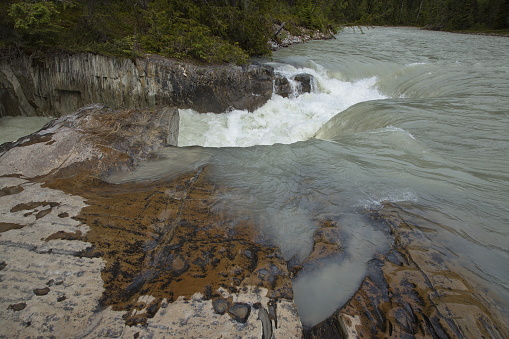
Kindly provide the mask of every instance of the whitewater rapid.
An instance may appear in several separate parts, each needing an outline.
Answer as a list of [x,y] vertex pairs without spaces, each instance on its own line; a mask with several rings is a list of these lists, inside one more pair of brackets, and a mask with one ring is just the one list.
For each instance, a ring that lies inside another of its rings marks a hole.
[[280,74],[289,78],[302,72],[314,76],[314,92],[287,98],[274,95],[268,103],[254,112],[233,111],[223,115],[200,115],[189,110],[181,111],[179,146],[199,145],[208,154],[211,176],[231,189],[229,196],[222,197],[218,205],[225,209],[254,211],[265,240],[280,247],[286,259],[306,257],[312,246],[312,235],[317,226],[316,219],[325,218],[337,221],[342,230],[343,256],[319,269],[305,272],[294,280],[295,299],[304,324],[310,326],[324,319],[354,293],[365,273],[366,262],[390,246],[390,237],[364,215],[365,211],[378,208],[385,202],[396,202],[418,217],[433,234],[433,242],[442,247],[445,256],[471,273],[467,278],[483,287],[499,303],[498,309],[506,315],[509,304],[509,206],[505,203],[509,197],[509,156],[509,111],[509,41],[503,38],[460,35],[403,28],[376,28],[360,34],[347,30],[338,35],[337,40],[304,44],[276,52],[269,64]]
[[266,104],[253,112],[235,110],[219,115],[211,113],[205,114],[200,114],[192,110],[180,110],[179,146],[191,146],[196,145],[208,147],[247,147],[257,145],[270,145],[278,143],[287,144],[312,138],[319,129],[334,116],[349,107],[356,103],[386,98],[374,86],[376,82],[376,76],[352,82],[342,80],[328,76],[327,70],[315,63],[311,63],[310,67],[295,67],[289,64],[269,63],[274,68],[276,73],[291,80],[295,75],[304,73],[312,75],[314,80],[312,93],[305,93],[299,96],[293,95],[287,98],[274,94]]
[[386,202],[394,202],[420,222],[444,257],[465,268],[466,279],[483,289],[497,304],[492,305],[509,319],[509,171],[509,110],[509,38],[459,35],[406,28],[374,28],[362,33],[346,30],[337,35],[337,40],[312,42],[277,51],[270,60],[257,60],[271,65],[277,73],[290,79],[297,74],[308,73],[314,77],[313,92],[286,98],[276,95],[254,112],[232,110],[223,114],[199,114],[191,110],[180,110],[179,146],[160,149],[156,158],[139,165],[135,171],[115,175],[108,180],[117,183],[168,178],[205,166],[210,180],[225,188],[214,204],[219,211],[249,216],[259,228],[260,242],[279,247],[286,261],[303,262],[312,250],[314,233],[324,219],[337,223],[341,232],[339,242],[342,253],[316,267],[307,267],[294,279],[294,296],[303,324],[312,326],[328,317],[355,293],[366,273],[367,261],[390,248],[392,239],[386,227],[373,221],[368,215],[370,210],[380,208]]

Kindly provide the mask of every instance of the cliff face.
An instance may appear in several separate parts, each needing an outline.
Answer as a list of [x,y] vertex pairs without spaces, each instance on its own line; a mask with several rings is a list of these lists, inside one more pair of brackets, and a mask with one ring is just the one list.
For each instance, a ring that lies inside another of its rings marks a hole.
[[159,106],[175,106],[181,108],[192,108],[200,112],[211,112],[220,113],[232,108],[253,110],[265,103],[272,96],[274,75],[271,67],[258,65],[240,66],[198,66],[174,61],[155,56],[150,56],[133,60],[108,57],[89,53],[82,53],[73,55],[49,55],[38,58],[21,55],[0,59],[0,116],[60,116],[73,112],[87,104],[100,102],[114,108],[126,107],[133,108],[149,108]]

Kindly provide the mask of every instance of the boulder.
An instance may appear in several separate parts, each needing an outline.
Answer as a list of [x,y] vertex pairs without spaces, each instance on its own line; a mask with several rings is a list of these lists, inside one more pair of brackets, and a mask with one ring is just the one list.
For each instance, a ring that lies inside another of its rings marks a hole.
[[162,108],[151,110],[113,110],[101,104],[95,104],[84,107],[73,113],[52,121],[45,126],[42,130],[13,142],[0,145],[0,175],[21,175],[25,177],[34,177],[48,174],[57,171],[77,172],[82,173],[86,170],[79,167],[87,167],[86,171],[88,175],[104,175],[111,172],[129,168],[146,158],[158,148],[167,145],[176,145],[178,137],[178,110],[174,108]]
[[279,95],[286,98],[291,97],[295,97],[304,93],[312,93],[315,79],[311,74],[303,73],[299,74],[295,75],[288,78],[280,74],[276,74],[274,81],[275,94]]
[[299,84],[298,88],[298,92],[299,94],[306,93],[311,93],[313,88],[314,77],[311,75],[306,73],[302,73],[294,76],[293,79]]

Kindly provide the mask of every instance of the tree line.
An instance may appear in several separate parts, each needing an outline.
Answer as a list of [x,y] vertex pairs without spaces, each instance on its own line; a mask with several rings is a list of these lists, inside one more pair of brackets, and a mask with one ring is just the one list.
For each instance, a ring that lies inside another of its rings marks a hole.
[[261,55],[270,53],[267,41],[273,38],[275,28],[285,22],[285,29],[297,32],[299,27],[321,30],[342,25],[408,25],[421,26],[433,29],[461,30],[470,29],[509,29],[509,0],[252,0],[3,0],[0,4],[0,50],[15,47],[27,50],[48,49],[75,51],[91,51],[100,53],[133,57],[145,53],[161,54],[169,57],[213,63],[231,62],[244,63],[251,55]]
[[378,25],[405,25],[418,26],[438,30],[496,30],[509,29],[509,0],[338,0],[344,6],[336,18],[349,22],[355,22]]

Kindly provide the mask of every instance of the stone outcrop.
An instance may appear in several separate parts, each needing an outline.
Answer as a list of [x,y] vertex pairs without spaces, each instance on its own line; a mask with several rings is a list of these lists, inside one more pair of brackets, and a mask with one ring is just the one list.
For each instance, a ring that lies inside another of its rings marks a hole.
[[176,145],[178,136],[178,110],[174,108],[164,108],[143,111],[137,110],[117,111],[106,108],[102,105],[96,104],[87,106],[72,114],[54,120],[47,124],[44,129],[29,136],[21,138],[14,142],[0,145],[0,175],[16,175],[26,177],[36,177],[58,171],[62,174],[65,170],[70,173],[86,170],[96,175],[103,175],[108,172],[126,169],[144,159],[159,147],[167,145]]
[[304,93],[310,93],[314,91],[315,85],[315,79],[312,75],[305,73],[300,73],[288,78],[280,74],[276,74],[274,82],[275,94],[286,98],[291,97],[295,97],[300,95]]
[[271,40],[269,42],[269,46],[273,51],[296,44],[304,43],[311,40],[320,40],[335,39],[334,33],[330,26],[327,30],[328,32],[302,27],[293,27],[292,31],[299,31],[297,35],[293,34],[285,28],[285,22],[281,25],[273,25],[273,29],[275,33]]
[[60,116],[71,113],[86,105],[101,102],[113,108],[130,108],[142,109],[163,106],[195,109],[200,112],[211,112],[220,113],[232,109],[246,109],[252,111],[267,101],[272,96],[274,75],[271,67],[259,65],[236,66],[232,65],[210,66],[199,66],[150,55],[143,58],[131,59],[110,57],[89,53],[58,54],[39,56],[29,56],[25,54],[5,55],[0,58],[0,116]]
[[444,249],[432,243],[426,234],[427,229],[418,225],[425,222],[405,213],[395,205],[386,205],[382,210],[373,212],[373,217],[389,226],[394,237],[394,247],[386,254],[381,254],[370,262],[367,275],[358,291],[346,304],[330,317],[306,333],[306,338],[336,338],[353,337],[376,338],[413,338],[417,337],[442,338],[505,338],[509,332],[507,325],[495,308],[495,301],[485,292],[468,279],[468,271],[444,260]]
[[109,184],[101,179],[112,172],[131,168],[134,164],[151,156],[156,148],[172,143],[178,116],[175,109],[117,111],[93,104],[53,122],[44,129],[14,143],[4,144],[0,150],[0,272],[3,292],[0,296],[0,324],[6,337],[110,337],[261,338],[300,338],[303,330],[294,304],[290,278],[285,262],[278,249],[255,243],[257,232],[250,222],[242,217],[220,215],[213,208],[217,187],[206,179],[206,166],[176,174],[169,179],[146,183]]
[[[156,337],[301,338],[304,332],[293,300],[291,275],[279,249],[255,242],[259,235],[251,219],[217,210],[215,198],[226,193],[208,179],[206,163],[155,181],[112,184],[102,180],[113,172],[129,169],[137,163],[152,156],[157,148],[174,144],[177,136],[178,110],[171,108],[156,108],[152,110],[113,110],[100,105],[91,105],[50,123],[42,130],[18,141],[0,146],[0,280],[3,292],[0,296],[0,325],[6,337]],[[423,221],[393,205],[372,213],[373,220],[387,224],[394,238],[392,249],[370,261],[367,275],[356,294],[329,318],[305,332],[308,338],[381,337],[446,337],[463,338],[480,337],[503,338],[509,331],[489,295],[468,279],[468,272],[442,259],[444,250],[430,241]],[[312,251],[302,268],[320,265],[320,259],[341,259],[340,227],[330,220],[319,220]]]

